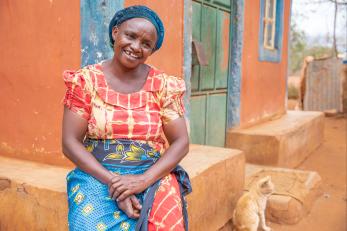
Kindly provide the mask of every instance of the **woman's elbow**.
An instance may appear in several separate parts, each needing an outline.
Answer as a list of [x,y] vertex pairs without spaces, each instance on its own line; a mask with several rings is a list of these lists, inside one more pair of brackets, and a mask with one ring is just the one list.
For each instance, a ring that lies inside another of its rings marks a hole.
[[189,138],[186,138],[182,140],[183,151],[181,152],[185,155],[184,156],[188,154],[190,145],[189,144]]
[[63,139],[62,141],[61,146],[62,153],[67,157],[69,157],[69,155],[68,152],[69,154],[68,148],[66,142],[65,143]]
[[65,156],[70,159],[70,155],[71,151],[69,150],[73,149],[70,147],[73,145],[72,142],[73,144],[72,140],[65,137],[62,137],[62,141],[61,145],[62,151]]

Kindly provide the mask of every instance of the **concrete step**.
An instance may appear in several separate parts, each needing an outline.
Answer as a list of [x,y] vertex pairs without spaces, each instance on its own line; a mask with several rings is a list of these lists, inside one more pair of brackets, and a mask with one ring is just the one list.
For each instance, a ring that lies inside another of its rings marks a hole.
[[267,167],[258,165],[246,164],[246,173],[245,190],[248,191],[251,186],[259,179],[268,175],[271,176],[271,179],[275,186],[275,192],[269,197],[267,206],[266,215],[267,220],[281,224],[288,224],[290,225],[298,223],[303,217],[309,213],[314,202],[322,195],[321,184],[321,178],[317,172],[281,168]]
[[324,135],[324,114],[321,112],[295,111],[289,111],[279,119],[270,121],[248,128],[231,130],[227,132],[227,147],[243,150],[245,153],[247,162],[255,164],[268,165],[291,168],[296,167],[307,158],[310,153],[314,150],[322,143]]
[[[67,231],[67,211],[66,182],[65,178],[70,169],[48,165],[8,158],[0,157],[0,230],[5,231],[22,230],[31,231],[50,230],[55,231]],[[210,231],[214,231],[219,229],[231,219],[232,213],[237,200],[242,193],[243,189],[245,172],[245,158],[242,151],[229,149],[195,145],[191,145],[189,154],[182,160],[181,164],[187,171],[190,175],[193,188],[193,192],[187,197],[190,229],[198,231],[203,230]]]

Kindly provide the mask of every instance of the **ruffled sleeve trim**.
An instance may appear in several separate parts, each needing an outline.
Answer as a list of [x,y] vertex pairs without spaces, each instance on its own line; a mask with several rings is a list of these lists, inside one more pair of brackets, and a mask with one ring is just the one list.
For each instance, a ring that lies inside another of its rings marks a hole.
[[82,70],[76,71],[70,71],[68,70],[63,72],[63,79],[67,88],[63,102],[64,105],[73,112],[77,114],[84,119],[89,120],[91,111],[91,95],[89,90],[84,76]]
[[184,94],[186,90],[185,83],[183,79],[180,79],[174,76],[169,76],[164,74],[164,78],[165,82],[162,92],[162,112],[161,110],[163,124],[164,123],[165,124],[171,121],[184,116],[184,112],[185,112],[183,100]]

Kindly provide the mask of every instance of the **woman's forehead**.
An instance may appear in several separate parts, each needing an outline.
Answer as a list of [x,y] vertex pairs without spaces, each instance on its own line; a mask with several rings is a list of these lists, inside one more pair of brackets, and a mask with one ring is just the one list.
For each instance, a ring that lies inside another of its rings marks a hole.
[[155,26],[148,20],[144,18],[134,18],[130,19],[125,21],[126,22],[121,23],[120,28],[126,30],[143,30],[147,31],[151,33],[152,32],[156,34],[157,33],[156,30]]

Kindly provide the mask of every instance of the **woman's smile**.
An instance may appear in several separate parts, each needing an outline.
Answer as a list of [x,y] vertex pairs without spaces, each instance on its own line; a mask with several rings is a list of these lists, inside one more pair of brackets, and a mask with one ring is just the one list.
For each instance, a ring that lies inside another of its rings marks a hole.
[[141,56],[134,53],[134,52],[124,49],[123,51],[129,59],[134,60],[142,59],[141,58]]

